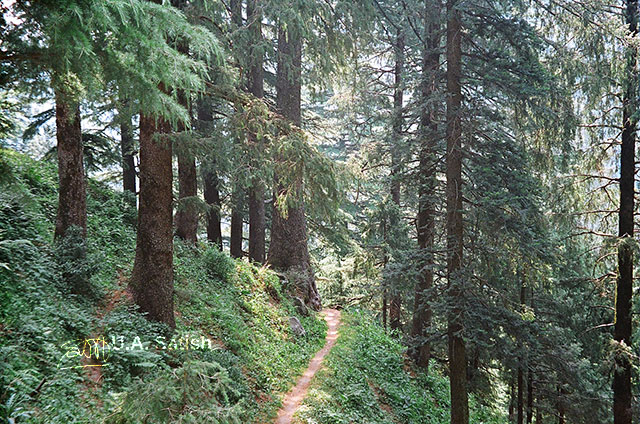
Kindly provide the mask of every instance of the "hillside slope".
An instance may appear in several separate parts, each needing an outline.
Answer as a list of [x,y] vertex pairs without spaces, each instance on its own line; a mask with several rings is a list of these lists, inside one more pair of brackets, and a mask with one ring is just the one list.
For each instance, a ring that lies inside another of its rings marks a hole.
[[[432,361],[428,376],[417,370],[405,355],[406,348],[386,332],[369,312],[355,308],[343,312],[339,338],[333,350],[327,355],[325,368],[318,373],[302,406],[297,413],[295,424],[347,424],[352,423],[385,424],[403,423],[408,424],[446,424],[450,422],[449,407],[449,383],[437,361]],[[476,424],[501,424],[509,421],[496,407],[478,404],[472,395],[470,405],[470,422]]]
[[89,180],[89,221],[87,259],[81,261],[77,244],[71,240],[56,248],[51,242],[57,197],[55,168],[8,150],[0,151],[0,172],[4,189],[0,193],[0,362],[0,416],[3,422],[58,423],[110,422],[115,423],[154,422],[214,422],[227,423],[268,422],[278,409],[280,398],[324,341],[326,325],[320,317],[299,317],[308,335],[296,339],[289,328],[288,317],[298,315],[277,276],[266,268],[258,268],[243,261],[233,261],[225,254],[201,243],[196,249],[175,243],[175,289],[177,329],[170,339],[164,327],[147,322],[133,307],[125,289],[135,253],[135,212],[127,207],[122,195],[95,181]]
[[[277,275],[265,267],[259,268],[242,260],[232,260],[227,254],[205,244],[193,248],[176,241],[174,250],[176,330],[171,336],[163,326],[148,322],[133,306],[126,288],[135,252],[135,210],[130,209],[124,195],[97,181],[89,180],[88,207],[88,242],[86,259],[82,259],[80,248],[71,238],[57,247],[51,243],[57,200],[55,167],[9,150],[0,150],[0,297],[0,421],[24,423],[272,423],[284,395],[325,342],[326,322],[319,316],[300,316]],[[428,377],[409,367],[404,346],[384,331],[370,313],[356,309],[345,311],[336,345],[327,356],[295,418],[301,423],[448,423],[448,381],[435,366]],[[472,404],[472,423],[496,423],[505,421],[489,409]],[[288,317],[298,316],[307,333],[303,338],[292,335]]]

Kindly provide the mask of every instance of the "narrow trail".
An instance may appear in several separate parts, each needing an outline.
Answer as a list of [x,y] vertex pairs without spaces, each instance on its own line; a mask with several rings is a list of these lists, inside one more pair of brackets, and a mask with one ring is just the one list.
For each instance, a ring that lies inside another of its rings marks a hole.
[[307,393],[311,381],[317,371],[321,368],[324,357],[328,354],[334,345],[338,337],[338,328],[340,325],[340,311],[333,309],[324,309],[322,313],[328,324],[328,328],[326,338],[326,342],[323,348],[317,352],[310,362],[308,367],[292,389],[285,395],[282,406],[278,413],[275,424],[291,424],[295,413],[301,404]]

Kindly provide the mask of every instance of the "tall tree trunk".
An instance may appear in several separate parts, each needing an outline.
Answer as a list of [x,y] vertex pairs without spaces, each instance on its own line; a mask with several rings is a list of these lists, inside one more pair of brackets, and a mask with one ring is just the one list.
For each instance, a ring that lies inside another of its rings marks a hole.
[[123,178],[123,192],[129,192],[134,196],[129,196],[132,202],[132,206],[136,207],[136,201],[135,197],[136,193],[136,176],[134,158],[133,152],[134,148],[133,129],[131,117],[126,111],[122,110],[119,114],[120,124],[120,137],[121,159]]
[[527,421],[526,419],[527,424],[532,424],[533,420],[533,405],[534,393],[533,376],[533,372],[531,368],[529,368],[527,378],[527,409],[526,407],[527,414]]
[[[180,204],[175,216],[176,230],[176,235],[183,240],[193,244],[197,243],[198,213],[194,201],[197,196],[197,173],[195,157],[188,146],[182,145],[175,149],[178,163],[178,176],[179,198]],[[178,94],[179,103],[185,107],[188,107],[187,100],[184,93],[182,92]],[[182,46],[178,49],[184,53],[188,52],[187,46]],[[185,131],[185,125],[180,124],[177,131]]]
[[565,393],[565,390],[559,385],[557,389],[558,396],[557,397],[557,410],[558,424],[565,424],[565,401],[564,397]]
[[508,415],[508,419],[509,423],[513,422],[515,418],[515,403],[516,405],[515,399],[516,395],[515,392],[515,388],[513,376],[510,377],[509,386],[509,394]]
[[265,259],[265,222],[264,189],[260,181],[254,181],[249,191],[249,259],[258,263],[264,263]]
[[[176,231],[176,235],[183,240],[193,244],[197,243],[198,212],[193,201],[197,195],[197,174],[195,158],[189,146],[184,145],[180,145],[175,149],[178,163],[179,206],[175,216]],[[187,56],[189,52],[189,45],[183,40],[178,40],[177,50]],[[189,107],[186,95],[184,91],[180,90],[177,94],[179,103],[185,108]],[[175,8],[183,9],[186,2],[185,0],[171,0]],[[178,132],[184,132],[186,128],[184,124],[180,123],[178,127]]]
[[[207,215],[207,240],[217,246],[222,251],[223,246],[221,228],[221,218],[220,213],[222,205],[219,190],[219,181],[215,167],[215,159],[208,157],[201,166],[203,185],[204,198],[209,208]],[[199,99],[197,109],[197,122],[200,131],[206,131],[208,127],[207,123],[213,121],[212,109],[205,99]]]
[[524,380],[522,367],[520,364],[517,371],[517,424],[524,424]]
[[432,313],[429,303],[428,294],[433,284],[433,263],[432,254],[434,243],[435,217],[434,193],[436,184],[436,161],[435,154],[437,138],[437,109],[432,105],[431,98],[437,89],[440,54],[440,27],[439,23],[441,6],[440,0],[424,0],[424,42],[422,53],[422,70],[420,92],[422,106],[420,114],[419,193],[419,208],[417,216],[417,230],[418,244],[420,251],[420,272],[415,290],[414,301],[414,309],[412,325],[412,337],[417,341],[413,353],[413,358],[418,366],[427,369],[430,357],[430,343],[425,340],[427,336],[426,329],[431,326]]
[[[528,363],[527,389],[527,424],[532,424],[533,420],[534,406],[534,374],[533,365],[530,357],[530,361]],[[532,287],[530,290],[530,301],[529,301],[531,309],[534,310],[534,291]]]
[[182,239],[194,245],[197,241],[198,214],[193,201],[197,195],[197,175],[195,157],[182,147],[177,153],[178,167],[179,199],[185,203],[180,205],[175,217],[176,227],[176,235]]
[[[264,197],[265,189],[262,179],[258,177],[253,177],[248,191],[249,205],[249,259],[259,263],[264,263],[265,259],[265,214]],[[260,0],[247,0],[247,13],[249,30],[252,43],[250,55],[251,59],[248,78],[248,91],[257,98],[262,98],[264,94],[264,87],[263,54],[261,46],[263,41],[262,32],[262,14],[260,8]],[[254,144],[258,152],[264,151],[263,141],[257,139],[256,134],[249,132],[249,142]]]
[[[403,123],[403,100],[404,96],[403,83],[402,79],[404,70],[404,58],[405,36],[401,29],[399,30],[394,48],[395,62],[394,100],[393,121],[392,125],[391,168],[391,194],[392,200],[399,208],[400,204],[400,171],[402,166],[400,157]],[[389,309],[390,328],[393,330],[400,330],[401,324],[400,319],[401,303],[400,289],[395,283],[391,290]],[[394,215],[390,223],[392,229],[398,225]]]
[[[389,292],[388,287],[389,281],[385,278],[382,281],[382,296],[381,303],[382,321],[385,332],[388,328]],[[387,221],[385,217],[382,223],[382,230],[383,240],[387,241]],[[383,254],[383,269],[387,267],[389,259],[386,249]]]
[[221,202],[218,186],[219,183],[217,174],[214,170],[206,168],[203,172],[204,198],[210,209],[207,216],[207,237],[208,241],[218,246],[221,251],[223,246],[222,240],[221,225],[221,218],[220,214]]
[[388,291],[385,283],[383,288],[381,304],[382,315],[382,319],[383,327],[386,331],[388,327]]
[[[518,345],[520,351],[518,368],[517,373],[517,424],[524,424],[524,354],[523,352],[524,348],[524,344],[520,341]],[[526,298],[525,300],[526,287],[524,283],[524,278],[522,278],[520,286],[520,301],[521,309],[524,309]]]
[[[242,201],[244,194],[241,187],[234,185],[232,194],[230,240],[230,255],[235,258],[239,258],[243,256],[242,246],[243,236],[243,228]],[[231,18],[234,28],[238,29],[238,28],[242,27],[242,0],[230,0]],[[240,140],[236,140],[236,142],[240,142]]]
[[448,252],[447,263],[448,294],[452,306],[448,317],[449,365],[451,400],[451,424],[465,424],[469,423],[465,342],[463,335],[464,313],[463,290],[463,279],[461,273],[463,250],[462,183],[461,108],[462,97],[461,90],[461,75],[462,71],[461,54],[461,17],[458,0],[447,0],[447,7],[447,125],[446,132],[447,144],[446,167],[446,206],[447,248]]
[[80,231],[82,238],[86,238],[87,217],[86,204],[86,183],[83,159],[83,146],[79,103],[62,90],[56,88],[56,129],[59,185],[59,196],[54,239],[59,240],[63,238],[71,227],[77,227]]
[[241,258],[243,254],[242,246],[243,242],[243,232],[242,197],[242,191],[236,187],[234,195],[237,196],[233,201],[231,218],[230,239],[230,255],[235,258]]
[[[635,47],[627,45],[627,66],[626,71],[623,104],[623,125],[620,161],[620,186],[618,272],[616,292],[614,340],[631,348],[632,334],[632,319],[633,261],[633,248],[632,243],[634,236],[634,203],[635,141],[637,101],[637,52]],[[623,354],[618,354],[615,359],[616,363],[613,380],[614,400],[613,404],[614,424],[632,424],[632,359]],[[638,31],[638,0],[626,0],[626,20],[630,36],[636,36]]]
[[141,113],[140,120],[140,188],[136,252],[130,287],[135,303],[139,306],[141,311],[147,313],[150,319],[167,324],[171,329],[175,328],[173,293],[173,248],[172,225],[172,150],[170,141],[165,138],[160,139],[156,136],[169,133],[170,128],[167,122]]
[[[278,208],[274,206],[268,262],[278,269],[285,270],[294,270],[299,279],[297,286],[305,301],[313,308],[317,310],[321,309],[321,301],[316,285],[307,244],[308,240],[307,225],[302,196],[302,180],[300,175],[300,180],[295,183],[297,205],[289,205],[288,213],[285,217]],[[301,75],[302,41],[299,33],[288,31],[280,28],[278,32],[278,61],[276,77],[276,106],[281,114],[297,126],[301,126]],[[276,186],[278,191],[282,190],[282,186],[276,181]]]

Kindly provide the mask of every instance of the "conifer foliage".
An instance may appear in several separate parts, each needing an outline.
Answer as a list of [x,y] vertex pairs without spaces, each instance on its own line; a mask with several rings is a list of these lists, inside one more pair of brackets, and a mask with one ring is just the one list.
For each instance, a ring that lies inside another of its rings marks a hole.
[[[164,365],[154,384],[166,384],[170,408],[148,416],[197,414],[235,423],[250,408],[267,408],[250,419],[265,423],[273,412],[265,399],[296,371],[282,371],[271,356],[311,354],[323,327],[313,313],[327,306],[345,309],[349,328],[332,366],[346,367],[325,373],[302,416],[310,422],[351,422],[362,417],[379,422],[412,422],[428,416],[435,422],[594,423],[631,424],[640,417],[638,377],[638,323],[636,161],[639,102],[638,83],[638,0],[537,0],[99,0],[13,1],[0,4],[0,182],[8,188],[0,196],[0,273],[10,283],[0,302],[22,311],[44,292],[82,305],[102,319],[121,298],[148,320],[142,326],[164,336],[195,324],[219,338],[222,354],[201,361],[153,353],[125,369],[128,394],[107,401],[122,408],[104,419],[142,415],[145,401],[129,388],[143,386],[144,369]],[[0,386],[0,418],[19,423],[40,414],[42,405],[21,416],[19,403],[35,405],[48,376],[34,386],[16,358],[5,367],[14,380]],[[0,340],[27,340],[29,326],[1,311]],[[199,385],[183,385],[184,395],[178,396],[181,374],[206,380],[203,409],[193,408],[186,396]],[[82,323],[63,322],[59,334],[89,332],[88,315],[74,310],[53,312],[48,305],[33,312],[82,317]],[[285,337],[284,314],[301,315],[309,337]],[[247,339],[253,328],[276,328],[265,346]],[[448,398],[446,402],[414,401],[420,395]],[[342,382],[358,392],[338,397]],[[302,366],[307,357],[297,356],[282,361]],[[51,276],[52,287],[43,290],[42,275]],[[203,280],[221,284],[210,294]],[[407,400],[434,410],[417,412]],[[348,350],[356,345],[368,352],[358,356]],[[0,355],[14,350],[0,342]],[[250,395],[261,401],[242,405]]]

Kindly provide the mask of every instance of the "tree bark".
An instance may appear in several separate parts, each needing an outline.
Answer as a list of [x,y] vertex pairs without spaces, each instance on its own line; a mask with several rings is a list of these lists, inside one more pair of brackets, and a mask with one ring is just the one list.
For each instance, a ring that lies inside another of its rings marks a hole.
[[221,202],[218,186],[219,183],[217,173],[210,169],[205,169],[203,173],[204,197],[207,204],[210,208],[207,218],[207,237],[208,241],[218,246],[218,248],[222,251],[223,246],[221,228],[221,218],[220,214]]
[[[403,84],[404,60],[405,36],[402,30],[399,30],[394,48],[395,61],[394,102],[392,129],[391,163],[391,193],[392,201],[400,208],[400,192],[401,188],[400,179],[400,171],[402,165],[400,155],[400,146],[402,138],[403,116],[403,103],[404,95]],[[391,330],[401,330],[401,325],[400,315],[401,311],[401,296],[400,287],[392,287],[389,306],[389,318]],[[393,229],[399,224],[393,216],[390,224]]]
[[83,157],[83,145],[81,129],[81,121],[79,103],[62,90],[56,90],[56,129],[58,164],[59,196],[55,232],[55,238],[58,239],[65,236],[69,228],[73,226],[78,227],[81,231],[82,237],[86,238],[86,184]]
[[528,371],[527,382],[527,409],[526,407],[527,415],[527,421],[526,419],[527,424],[532,424],[533,420],[533,405],[534,395],[533,376],[533,372],[530,367]]
[[[264,98],[264,74],[263,67],[264,55],[260,46],[263,42],[262,33],[262,14],[260,8],[260,0],[247,0],[247,13],[249,30],[252,43],[250,54],[250,65],[248,79],[248,91],[257,98]],[[264,197],[265,189],[261,177],[253,177],[248,191],[249,203],[249,259],[258,263],[265,263],[265,214]],[[249,142],[254,144],[260,154],[264,149],[263,141],[257,139],[256,134],[249,132]],[[257,165],[254,169],[259,169]]]
[[265,222],[264,189],[259,182],[254,182],[249,191],[249,259],[260,264],[265,262]]
[[133,130],[130,115],[123,111],[120,114],[120,142],[123,176],[123,191],[132,193],[131,199],[133,208],[136,206],[136,201],[135,197],[136,193],[136,175],[133,150],[134,152],[134,147]]
[[383,288],[381,304],[382,316],[383,327],[386,331],[388,327],[388,291],[385,284]]
[[[534,374],[533,365],[530,358],[528,365],[527,386],[527,424],[533,424],[534,404]],[[530,290],[530,300],[529,302],[531,309],[535,311],[534,306],[534,291],[532,287]]]
[[510,423],[514,421],[515,415],[515,388],[513,376],[510,377],[509,386],[509,393],[508,416],[508,420]]
[[231,218],[230,239],[230,255],[235,258],[241,258],[243,255],[242,243],[243,245],[243,216],[241,212],[242,210],[242,201],[241,196],[243,192],[239,189],[235,189],[235,193],[231,196],[236,197],[233,202]]
[[447,7],[447,109],[447,126],[446,131],[447,145],[446,168],[446,206],[447,248],[448,252],[447,263],[448,294],[450,298],[451,309],[448,317],[449,365],[451,400],[451,424],[465,424],[469,423],[465,342],[463,337],[464,313],[462,266],[463,246],[462,187],[461,105],[462,101],[461,86],[462,65],[461,60],[461,17],[458,0],[447,0]]
[[[316,285],[307,244],[308,240],[307,225],[301,190],[303,182],[301,179],[294,184],[295,195],[298,204],[288,206],[288,213],[285,218],[278,208],[274,206],[268,262],[276,269],[295,271],[297,280],[296,285],[305,302],[313,308],[320,311],[321,301]],[[278,32],[278,60],[276,76],[276,107],[282,115],[297,126],[301,126],[301,75],[302,41],[299,33],[280,28]],[[282,190],[282,186],[276,181],[277,190]]]
[[[180,146],[176,149],[176,153],[178,164],[178,176],[179,198],[180,204],[175,216],[176,230],[176,235],[183,240],[195,245],[197,241],[198,217],[197,209],[193,201],[197,195],[197,173],[195,157],[188,146]],[[181,105],[188,107],[187,100],[184,93],[180,91],[178,98]],[[179,47],[180,51],[186,54],[189,49],[184,45]],[[184,131],[186,126],[180,124],[177,131]]]
[[[194,245],[197,241],[198,213],[193,200],[197,195],[197,174],[195,158],[189,146],[181,145],[176,151],[178,167],[179,206],[175,216],[176,230],[176,235],[183,240]],[[179,103],[185,108],[189,107],[186,95],[184,91],[180,90],[177,94]],[[179,40],[177,48],[179,52],[188,55],[189,49],[188,44],[182,40]],[[185,2],[184,0],[173,0],[174,6],[183,10]],[[178,126],[178,132],[184,132],[186,128],[181,122]]]
[[517,424],[524,424],[524,386],[523,388],[524,380],[523,375],[522,366],[518,366],[517,377]]
[[[620,186],[618,272],[616,292],[614,337],[616,342],[623,343],[630,348],[632,340],[633,249],[632,243],[634,236],[634,211],[635,135],[637,118],[634,116],[637,112],[636,100],[637,92],[637,52],[634,46],[627,46],[627,64],[623,102],[623,127],[620,160]],[[623,354],[618,354],[615,359],[616,363],[613,380],[614,400],[613,404],[614,424],[632,424],[632,359]],[[628,27],[629,35],[635,37],[638,31],[638,0],[626,0],[626,20]]]
[[168,134],[170,129],[167,122],[141,113],[140,120],[140,188],[136,253],[130,286],[134,301],[151,320],[162,322],[168,325],[171,329],[175,329],[173,290],[172,182],[172,148],[169,140],[157,138],[159,135]]
[[[517,424],[524,424],[524,354],[523,352],[524,348],[524,344],[519,341],[518,345],[520,351],[518,368],[517,375]],[[526,287],[524,283],[524,279],[522,279],[520,286],[520,301],[521,309],[523,309],[525,305],[526,297],[525,299]]]
[[[204,162],[201,166],[203,185],[204,198],[209,208],[207,215],[207,240],[217,246],[222,251],[223,246],[222,239],[220,210],[221,212],[221,200],[219,190],[219,181],[215,167],[215,161],[211,158],[205,158]],[[204,99],[199,99],[197,109],[197,121],[200,131],[206,131],[208,128],[207,123],[210,123],[213,119],[212,109]]]
[[[242,201],[244,194],[241,188],[236,185],[233,188],[231,210],[230,247],[230,255],[235,258],[239,258],[243,256],[242,246],[243,236],[243,228]],[[231,0],[230,3],[231,20],[233,24],[233,27],[237,29],[241,27],[243,22],[242,15],[242,0]],[[239,143],[240,139],[235,141]]]
[[[386,333],[388,326],[388,321],[389,299],[389,283],[388,279],[384,278],[382,280],[382,294],[381,305],[382,319],[383,327]],[[382,231],[383,239],[386,243],[388,239],[387,233],[388,229],[386,228],[388,227],[386,217],[382,222]],[[383,269],[386,269],[389,259],[386,249],[383,253]]]
[[424,43],[422,53],[422,70],[420,92],[422,106],[420,111],[419,194],[419,205],[417,217],[417,235],[420,252],[420,272],[414,295],[414,309],[411,335],[416,341],[416,345],[413,351],[413,358],[418,366],[427,369],[430,358],[431,347],[429,342],[425,340],[427,336],[426,331],[431,325],[432,313],[429,303],[429,292],[433,285],[433,262],[432,253],[434,245],[435,217],[435,206],[434,202],[436,179],[437,111],[431,102],[431,98],[437,89],[440,54],[440,27],[439,23],[441,6],[440,0],[424,0]]
[[59,185],[59,197],[54,238],[58,240],[62,239],[71,227],[76,227],[80,230],[82,238],[86,238],[87,217],[86,204],[86,183],[83,158],[83,146],[79,103],[62,90],[56,88],[56,129]]
[[179,199],[183,202],[186,198],[186,204],[181,204],[175,216],[176,228],[176,235],[183,240],[193,244],[197,243],[198,213],[192,201],[197,195],[197,175],[195,157],[181,148],[177,154],[178,164]]

